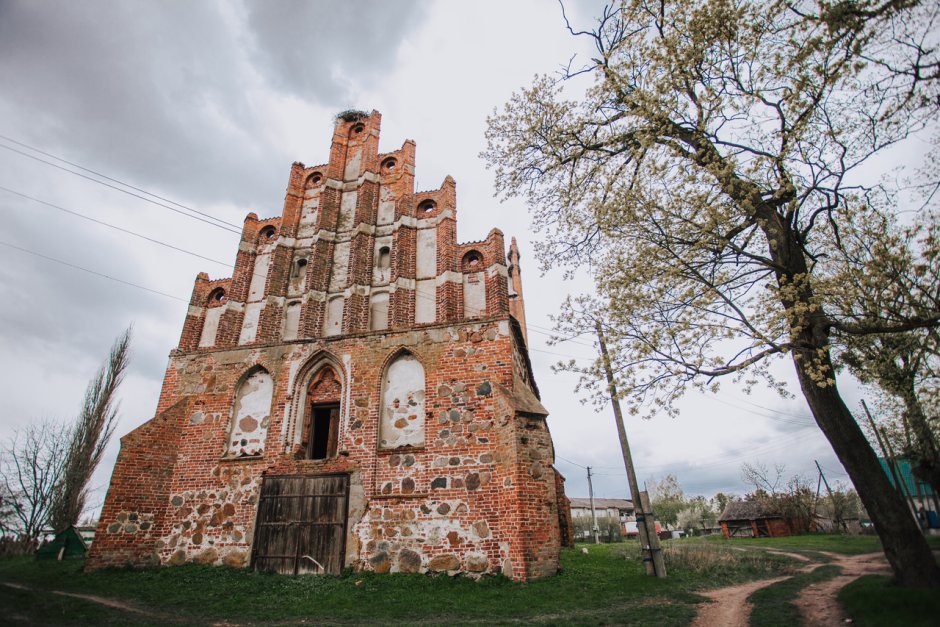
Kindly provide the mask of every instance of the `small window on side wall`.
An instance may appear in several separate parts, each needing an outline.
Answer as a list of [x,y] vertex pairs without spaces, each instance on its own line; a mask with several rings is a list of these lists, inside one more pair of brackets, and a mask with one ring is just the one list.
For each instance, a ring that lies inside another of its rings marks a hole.
[[272,226],[266,226],[260,231],[259,236],[259,241],[263,243],[273,240],[276,234],[276,229]]
[[318,172],[314,172],[307,177],[305,184],[305,189],[312,189],[320,186],[322,182],[322,174]]
[[435,211],[437,204],[433,200],[427,199],[429,200],[422,201],[418,206],[418,212],[419,216],[431,213]]
[[220,306],[226,302],[227,298],[225,290],[222,288],[217,288],[211,292],[207,300],[207,306],[211,307]]
[[464,255],[462,262],[462,269],[464,273],[473,272],[478,272],[484,269],[483,257],[481,253],[475,250],[471,250]]

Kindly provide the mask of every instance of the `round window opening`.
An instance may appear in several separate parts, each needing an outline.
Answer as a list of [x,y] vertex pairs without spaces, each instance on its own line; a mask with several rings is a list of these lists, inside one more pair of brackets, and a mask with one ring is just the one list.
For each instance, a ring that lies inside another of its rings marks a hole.
[[466,254],[464,258],[464,264],[466,269],[473,271],[478,271],[483,262],[482,255],[476,251],[471,251]]
[[364,129],[364,125],[360,123],[353,126],[352,131],[353,134],[357,134],[361,133]]
[[224,289],[218,289],[213,291],[210,295],[209,299],[210,303],[220,303],[224,302],[226,297]]
[[319,186],[322,181],[322,175],[319,173],[312,173],[308,178],[306,187],[309,188]]
[[433,212],[436,208],[436,203],[432,200],[426,200],[421,203],[418,208],[420,212],[425,213],[429,213]]
[[390,171],[395,170],[397,166],[397,162],[395,158],[391,158],[384,161],[382,166],[383,170]]
[[276,232],[276,230],[272,227],[265,227],[261,232],[261,238],[269,240],[273,238]]

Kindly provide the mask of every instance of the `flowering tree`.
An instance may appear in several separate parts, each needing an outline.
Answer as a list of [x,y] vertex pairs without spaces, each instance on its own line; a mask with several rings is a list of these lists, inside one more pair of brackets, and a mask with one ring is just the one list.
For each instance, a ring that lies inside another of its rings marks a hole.
[[[887,556],[900,582],[913,586],[940,586],[940,572],[904,503],[891,488],[861,430],[842,399],[835,377],[836,357],[851,338],[906,336],[940,326],[940,301],[929,273],[917,272],[916,265],[937,266],[938,242],[927,239],[911,257],[914,305],[890,308],[852,283],[879,260],[846,242],[877,238],[873,250],[885,250],[900,260],[908,243],[895,238],[897,226],[892,213],[899,191],[884,182],[866,180],[858,171],[886,149],[928,129],[937,116],[940,57],[935,43],[938,5],[914,0],[849,2],[709,0],[624,0],[618,7],[606,7],[595,30],[572,33],[591,39],[597,53],[589,65],[538,78],[489,120],[487,159],[495,168],[497,188],[504,196],[525,195],[546,244],[540,252],[543,265],[591,268],[599,297],[570,299],[559,321],[559,332],[591,331],[599,321],[608,340],[618,388],[635,413],[675,412],[673,404],[690,385],[712,390],[727,375],[751,385],[762,380],[786,393],[768,369],[773,358],[791,359],[803,394],[817,422],[847,470],[879,532]],[[600,364],[582,371],[582,384],[599,396],[607,391]],[[592,80],[583,96],[568,99],[565,89]]]

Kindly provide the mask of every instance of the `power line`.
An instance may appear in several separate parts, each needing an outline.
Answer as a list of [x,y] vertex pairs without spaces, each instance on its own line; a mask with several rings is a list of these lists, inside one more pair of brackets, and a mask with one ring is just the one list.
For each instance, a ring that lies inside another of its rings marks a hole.
[[81,165],[4,135],[0,134],[0,138],[38,153],[47,156],[105,179],[111,181],[169,203],[197,214],[202,215],[218,222],[232,226],[241,229],[239,225],[228,222],[180,203],[145,190]]
[[200,254],[124,228],[86,215],[40,199],[28,195],[0,185],[0,190],[4,191],[75,216],[89,221],[150,242],[205,260],[222,265],[230,268],[232,264],[211,258]]
[[[168,205],[110,184],[27,153],[5,145],[0,144],[0,148],[10,151],[93,182],[174,212],[232,233],[240,234],[241,230],[235,225],[199,211],[187,208],[187,210],[200,215],[194,215]],[[198,217],[202,215],[210,219]]]
[[55,258],[6,242],[0,241],[0,245],[4,246],[75,269],[120,283],[182,302],[188,303],[190,301],[163,292],[105,274],[68,262]]
[[556,453],[555,456],[556,458],[573,465],[579,467],[583,469],[586,469],[587,467],[583,465],[579,464],[561,456]]

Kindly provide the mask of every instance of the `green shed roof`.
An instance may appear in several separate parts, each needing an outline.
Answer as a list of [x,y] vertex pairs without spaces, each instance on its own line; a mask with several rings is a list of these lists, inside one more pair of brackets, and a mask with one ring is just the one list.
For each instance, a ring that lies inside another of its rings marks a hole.
[[[903,483],[903,488],[907,496],[912,496],[917,497],[921,495],[932,496],[933,492],[930,485],[918,479],[913,475],[911,463],[907,460],[891,460]],[[888,477],[892,485],[896,488],[895,480],[887,460],[879,457],[879,462],[883,470]]]
[[41,546],[38,550],[36,555],[37,559],[48,559],[55,560],[59,558],[60,552],[63,559],[84,557],[87,550],[86,544],[74,526],[71,526],[56,534],[55,538],[50,542]]

